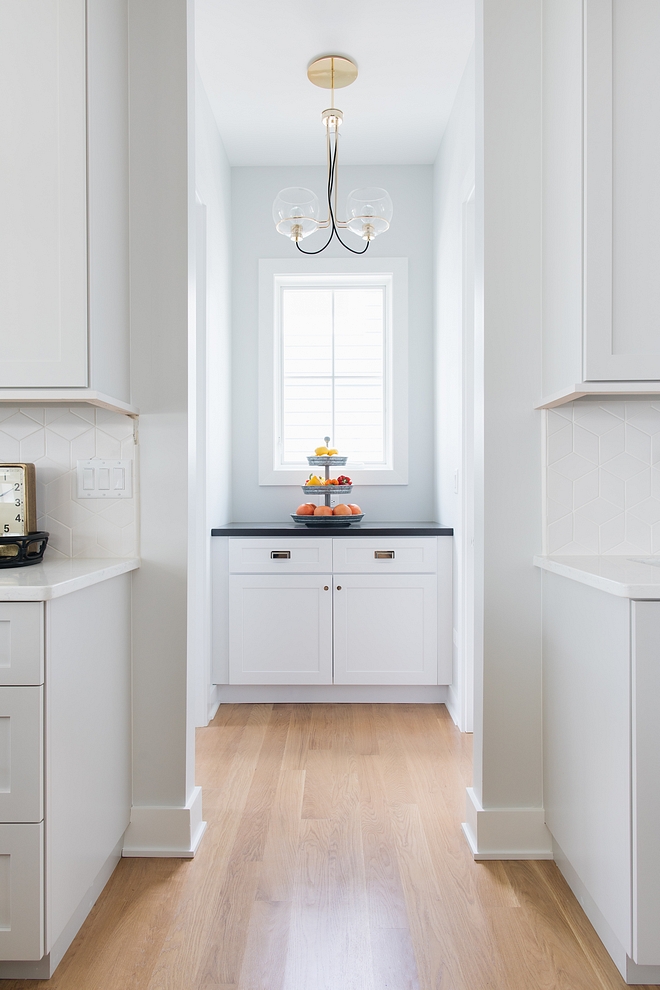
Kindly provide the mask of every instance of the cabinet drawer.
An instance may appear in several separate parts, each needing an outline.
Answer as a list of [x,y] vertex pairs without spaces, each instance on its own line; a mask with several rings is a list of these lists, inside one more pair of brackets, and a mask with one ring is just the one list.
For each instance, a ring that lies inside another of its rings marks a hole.
[[435,573],[437,569],[437,543],[435,537],[382,537],[359,538],[333,538],[333,571],[345,573]]
[[229,539],[229,570],[233,573],[324,573],[332,570],[332,538],[320,538],[295,537],[291,539]]
[[0,602],[0,685],[36,685],[43,682],[44,630],[44,611],[42,602]]
[[39,822],[43,817],[43,688],[39,686],[21,687],[2,686],[0,690],[0,822]]
[[43,824],[0,824],[0,960],[14,960],[35,961],[41,959],[44,953],[44,859]]

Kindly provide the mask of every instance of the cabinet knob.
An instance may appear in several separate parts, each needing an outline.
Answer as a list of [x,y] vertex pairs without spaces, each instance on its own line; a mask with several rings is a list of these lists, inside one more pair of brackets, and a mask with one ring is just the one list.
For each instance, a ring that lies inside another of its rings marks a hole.
[[288,550],[284,551],[271,551],[270,555],[271,559],[291,559],[291,552]]
[[324,586],[324,591],[328,591],[329,590],[329,586]]
[[391,550],[386,551],[374,551],[374,559],[395,559],[395,551]]
[[341,586],[339,584],[337,587],[338,592],[339,591],[341,590]]

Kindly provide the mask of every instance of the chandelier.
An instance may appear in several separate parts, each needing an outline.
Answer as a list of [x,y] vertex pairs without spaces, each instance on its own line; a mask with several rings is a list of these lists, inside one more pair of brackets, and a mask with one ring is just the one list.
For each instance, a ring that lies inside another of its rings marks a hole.
[[[309,255],[318,255],[327,248],[334,237],[348,250],[355,254],[364,254],[375,236],[388,230],[393,212],[392,200],[386,190],[376,187],[366,187],[353,190],[348,197],[346,207],[346,220],[339,220],[337,206],[338,195],[337,180],[339,131],[343,118],[342,111],[334,107],[334,89],[348,86],[357,78],[358,70],[354,62],[342,56],[325,56],[312,61],[307,72],[308,78],[316,86],[331,90],[331,107],[321,113],[326,132],[327,178],[327,217],[320,220],[320,206],[318,198],[313,191],[300,187],[289,187],[280,191],[273,205],[273,218],[278,232],[291,238],[300,252]],[[301,240],[321,229],[330,231],[326,244],[316,250],[304,250],[300,245]],[[341,239],[340,232],[347,229],[367,242],[362,250],[353,249]]]

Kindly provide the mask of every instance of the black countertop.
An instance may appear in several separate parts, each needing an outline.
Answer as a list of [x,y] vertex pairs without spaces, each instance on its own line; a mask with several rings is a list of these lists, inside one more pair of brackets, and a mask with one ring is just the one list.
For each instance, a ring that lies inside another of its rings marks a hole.
[[292,522],[236,522],[212,529],[211,535],[218,537],[277,537],[298,536],[305,537],[332,536],[337,538],[367,536],[383,537],[390,536],[453,536],[453,528],[443,527],[434,522],[364,522],[352,524],[347,527],[324,526],[310,527]]

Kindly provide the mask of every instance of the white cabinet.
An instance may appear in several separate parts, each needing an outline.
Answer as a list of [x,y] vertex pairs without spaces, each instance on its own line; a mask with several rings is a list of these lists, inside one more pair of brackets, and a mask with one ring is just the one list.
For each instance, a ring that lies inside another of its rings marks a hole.
[[660,192],[657,179],[660,162],[660,64],[660,5],[654,0],[588,0],[545,0],[544,11],[544,392],[548,397],[580,382],[621,382],[654,381],[660,383]]
[[318,537],[311,535],[280,539],[236,538],[215,541],[222,550],[215,554],[213,575],[215,682],[236,685],[332,685],[437,685],[451,682],[451,537]]
[[44,953],[44,829],[41,823],[0,824],[0,959],[39,960]]
[[336,574],[334,578],[334,633],[335,655],[334,682],[344,684],[438,684],[437,623],[437,584],[435,574]]
[[0,0],[0,314],[0,388],[92,388],[128,402],[128,338],[127,21],[126,0]]
[[45,602],[0,602],[0,847],[0,978],[47,978],[52,974],[120,858],[122,836],[128,824],[131,800],[130,597],[130,575],[126,574]]
[[544,799],[546,822],[554,840],[556,860],[625,979],[630,983],[656,984],[660,979],[660,726],[657,709],[660,692],[660,601],[630,601],[550,573],[543,574],[544,651]]
[[286,575],[231,575],[229,589],[230,629],[230,682],[237,684],[332,684],[332,574],[323,575],[300,574]]

